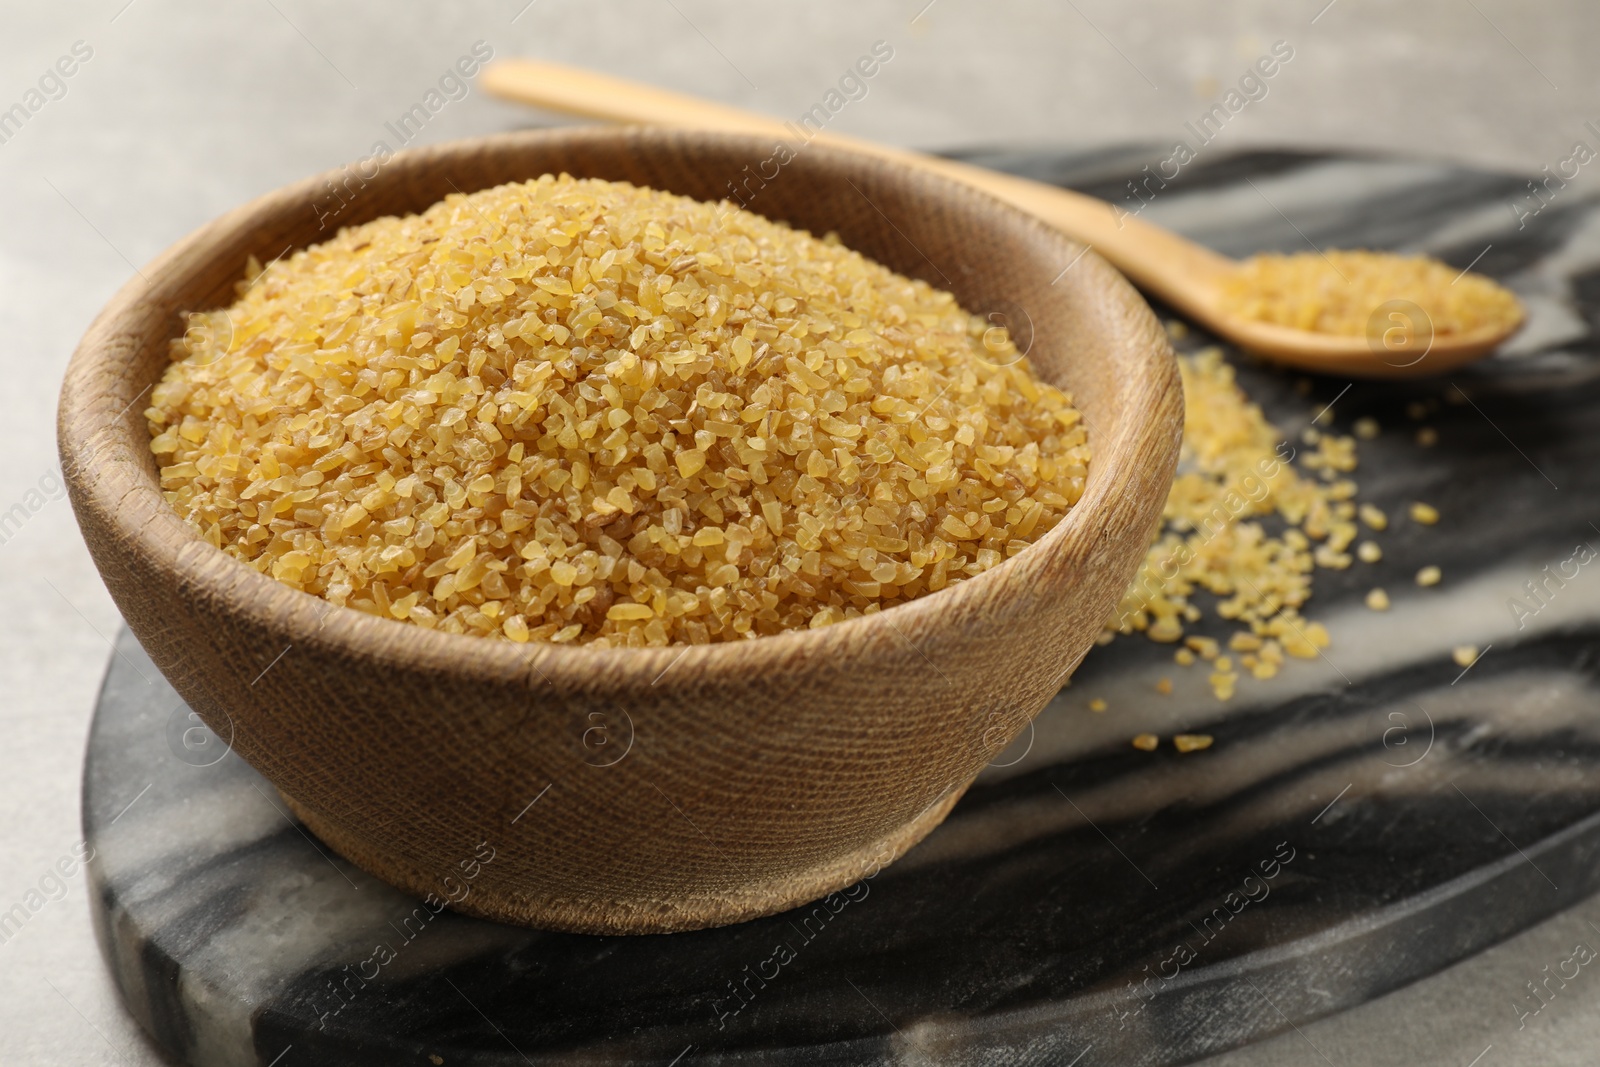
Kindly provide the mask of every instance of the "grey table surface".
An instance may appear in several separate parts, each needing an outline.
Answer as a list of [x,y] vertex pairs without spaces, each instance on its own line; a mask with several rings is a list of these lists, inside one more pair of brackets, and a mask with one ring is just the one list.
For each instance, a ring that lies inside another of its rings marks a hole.
[[[1296,58],[1223,133],[1230,144],[1329,146],[1400,152],[1531,172],[1559,164],[1600,120],[1599,7],[1590,0],[1411,0],[1248,0],[1048,3],[1044,0],[830,0],[768,5],[477,0],[426,13],[370,0],[331,7],[304,0],[252,0],[205,6],[157,0],[96,0],[87,4],[0,4],[0,112],[24,102],[33,114],[0,145],[0,334],[6,377],[0,393],[0,515],[0,653],[0,912],[37,890],[47,902],[0,944],[0,1064],[162,1064],[120,1005],[92,940],[81,874],[60,882],[50,872],[79,840],[79,772],[86,729],[118,617],[88,558],[56,475],[53,423],[56,389],[73,345],[100,306],[145,261],[192,228],[244,200],[309,173],[358,158],[480,40],[498,56],[527,55],[576,63],[788,117],[808,110],[875,41],[888,41],[895,55],[831,128],[909,146],[1083,145],[1172,139],[1276,41],[1289,41]],[[1591,1064],[1600,1045],[1600,980],[1578,978],[1521,1028],[1512,1000],[1581,942],[1594,943],[1600,900],[1590,900],[1489,951],[1362,1007],[1208,1062],[1220,1065]],[[475,87],[431,117],[418,140],[432,142],[553,120],[491,100]],[[45,76],[76,48],[71,78]]]

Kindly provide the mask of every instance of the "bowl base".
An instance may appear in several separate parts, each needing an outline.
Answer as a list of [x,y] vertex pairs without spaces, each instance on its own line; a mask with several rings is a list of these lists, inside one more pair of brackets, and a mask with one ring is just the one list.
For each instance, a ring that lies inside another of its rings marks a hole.
[[[941,824],[971,783],[963,783],[951,788],[915,817],[885,837],[815,867],[743,886],[731,892],[692,894],[665,899],[552,896],[515,891],[478,881],[466,894],[448,905],[458,912],[485,919],[544,930],[597,935],[673,933],[729,925],[782,912],[822,898],[874,876]],[[284,803],[318,839],[350,862],[392,886],[420,897],[446,897],[437,874],[423,872],[399,855],[373,847],[310,808],[279,792]]]

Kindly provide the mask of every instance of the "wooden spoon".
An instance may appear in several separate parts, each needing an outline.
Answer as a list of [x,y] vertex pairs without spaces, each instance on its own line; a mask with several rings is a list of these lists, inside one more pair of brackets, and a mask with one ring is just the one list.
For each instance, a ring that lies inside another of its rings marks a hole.
[[[1241,264],[1126,213],[1120,213],[1103,201],[1053,186],[964,163],[821,131],[810,140],[898,161],[961,180],[1024,209],[1101,254],[1142,289],[1219,336],[1272,361],[1324,373],[1363,377],[1413,377],[1440,373],[1488,354],[1521,325],[1520,319],[1507,328],[1436,337],[1425,324],[1396,322],[1404,328],[1383,331],[1377,338],[1317,333],[1245,318],[1222,306],[1223,286]],[[609,121],[738,132],[777,138],[795,147],[806,140],[799,128],[762,115],[574,67],[519,58],[494,62],[482,74],[483,87],[497,96],[551,111]]]

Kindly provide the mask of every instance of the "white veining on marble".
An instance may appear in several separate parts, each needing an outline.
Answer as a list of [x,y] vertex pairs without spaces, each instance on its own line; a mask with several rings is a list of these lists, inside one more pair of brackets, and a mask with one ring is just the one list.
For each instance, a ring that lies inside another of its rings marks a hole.
[[[1332,646],[1316,660],[1291,660],[1274,679],[1241,678],[1235,698],[1221,703],[1210,694],[1204,660],[1186,669],[1166,658],[1154,665],[1142,657],[1118,674],[1096,675],[1068,686],[1037,716],[1032,751],[1014,765],[987,769],[980,781],[996,782],[1111,746],[1126,745],[1132,736],[1146,731],[1164,735],[1285,703],[1302,696],[1346,687],[1413,663],[1436,659],[1452,678],[1459,669],[1450,660],[1453,647],[1469,644],[1484,648],[1600,620],[1600,561],[1580,569],[1577,576],[1520,630],[1506,600],[1521,593],[1525,582],[1538,576],[1542,563],[1516,560],[1460,581],[1447,575],[1444,585],[1430,589],[1389,589],[1394,604],[1388,612],[1372,612],[1359,603],[1340,603],[1323,612],[1314,597],[1305,610],[1309,618],[1323,621],[1333,638]],[[1152,688],[1155,677],[1170,677],[1175,684],[1172,696],[1158,695]],[[1107,700],[1108,711],[1091,713],[1085,707],[1092,696]],[[1147,641],[1142,635],[1118,636],[1117,641]],[[1558,563],[1564,553],[1543,562]],[[997,764],[1013,758],[1001,754]]]
[[1497,357],[1515,357],[1572,343],[1588,336],[1588,327],[1573,298],[1571,278],[1600,268],[1600,211],[1589,210],[1581,213],[1560,246],[1511,279],[1512,285],[1527,305],[1528,319],[1521,331],[1500,349]]
[[1326,218],[1339,209],[1333,205],[1380,200],[1385,197],[1410,195],[1449,179],[1456,171],[1443,164],[1384,161],[1334,160],[1293,168],[1278,174],[1261,174],[1250,179],[1255,185],[1235,183],[1185,193],[1180,176],[1171,189],[1159,191],[1142,214],[1143,219],[1179,232],[1203,234],[1255,227],[1284,225],[1280,210],[1305,229],[1307,216]]
[[[1463,770],[1460,741],[1451,744],[1439,734],[1460,722],[1480,724],[1468,736],[1478,742],[1493,734],[1528,737],[1563,729],[1600,741],[1600,717],[1594,716],[1600,689],[1582,675],[1570,671],[1526,670],[1500,676],[1461,693],[1450,693],[1448,685],[1382,703],[1357,715],[1334,715],[1321,722],[1301,723],[1290,737],[1277,732],[1263,741],[1224,745],[1152,775],[1125,774],[1070,794],[1068,804],[1049,791],[975,811],[961,811],[892,868],[898,873],[1004,853],[1031,841],[1087,826],[1130,822],[1176,804],[1199,806],[1220,802],[1331,754],[1364,747],[1368,755],[1313,772],[1298,774],[1236,811],[1213,819],[1163,856],[1133,858],[1159,883],[1159,864],[1167,867],[1280,823],[1285,813],[1300,812],[1308,822],[1322,806],[1319,800],[1352,785],[1343,802],[1352,803],[1369,796],[1417,796],[1441,793]],[[1473,763],[1473,787],[1528,792],[1526,768]],[[1540,788],[1600,791],[1582,768],[1550,767],[1538,779]],[[1385,735],[1403,721],[1405,743],[1398,734]]]

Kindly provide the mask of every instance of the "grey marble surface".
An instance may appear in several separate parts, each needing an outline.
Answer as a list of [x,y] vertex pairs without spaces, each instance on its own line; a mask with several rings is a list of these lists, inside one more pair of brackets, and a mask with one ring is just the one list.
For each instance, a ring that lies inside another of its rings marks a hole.
[[[212,9],[151,0],[105,0],[90,4],[0,6],[0,107],[17,103],[78,40],[94,53],[0,150],[0,321],[9,376],[0,397],[6,460],[0,467],[0,510],[14,516],[0,533],[0,676],[6,680],[0,770],[0,910],[37,889],[48,902],[0,946],[0,1062],[38,1064],[161,1063],[118,1004],[89,932],[83,875],[69,862],[78,839],[78,768],[97,683],[118,619],[86,556],[53,474],[53,399],[67,355],[95,311],[140,263],[210,216],[283,182],[358,156],[477,39],[501,53],[565,59],[785,115],[807,109],[872,40],[893,40],[897,59],[838,120],[839,130],[925,147],[994,143],[1082,144],[1167,138],[1200,112],[1276,39],[1293,41],[1297,60],[1226,131],[1232,142],[1381,148],[1533,171],[1566,158],[1593,113],[1600,73],[1587,58],[1600,33],[1600,8],[1584,0],[1525,5],[1508,0],[1420,0],[1402,7],[1371,0],[1301,3],[1011,3],[807,4],[755,11],[684,0],[666,5],[480,2],[426,18],[373,2],[326,7],[295,0],[254,0]],[[1433,978],[1216,1062],[1230,1064],[1589,1063],[1600,1042],[1600,982],[1577,980],[1521,1031],[1509,1004],[1525,983],[1568,956],[1600,911],[1593,900]],[[510,128],[530,117],[474,93],[442,110],[423,134],[430,141]]]

